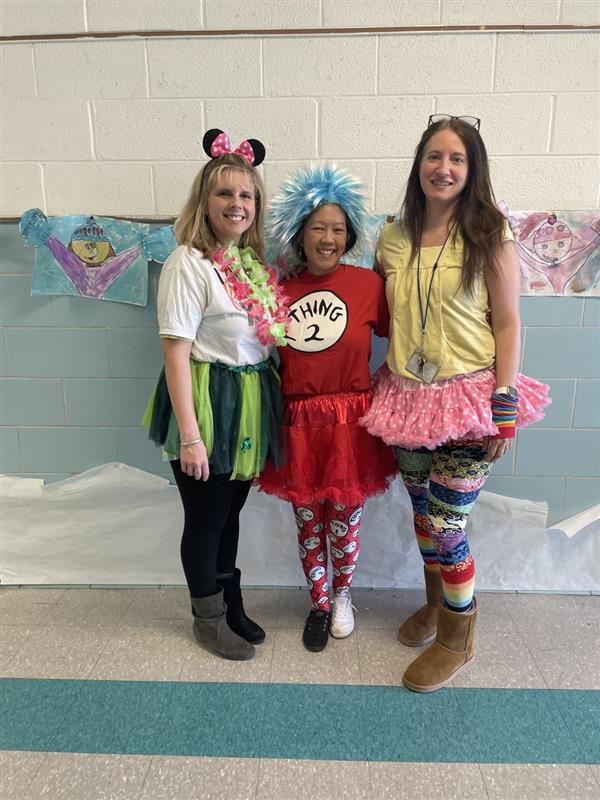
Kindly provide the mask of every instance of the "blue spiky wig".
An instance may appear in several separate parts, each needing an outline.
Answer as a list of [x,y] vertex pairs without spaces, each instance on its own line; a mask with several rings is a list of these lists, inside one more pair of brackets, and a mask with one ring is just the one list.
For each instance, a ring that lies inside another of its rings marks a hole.
[[334,164],[318,164],[304,168],[283,183],[278,194],[271,202],[266,222],[269,257],[274,260],[282,256],[292,261],[297,261],[297,254],[293,252],[297,238],[308,216],[320,207],[327,204],[337,204],[345,213],[354,235],[347,249],[350,249],[361,235],[367,214],[363,193],[363,187],[359,180]]

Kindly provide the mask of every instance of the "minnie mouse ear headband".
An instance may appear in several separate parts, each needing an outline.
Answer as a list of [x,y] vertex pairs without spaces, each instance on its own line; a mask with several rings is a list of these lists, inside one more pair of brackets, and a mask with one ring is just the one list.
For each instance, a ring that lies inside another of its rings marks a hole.
[[234,150],[232,150],[228,135],[220,129],[210,129],[204,135],[202,144],[205,153],[211,158],[216,158],[224,154],[233,152],[245,158],[251,166],[258,167],[264,160],[266,152],[263,144],[258,139],[248,139],[244,141]]
[[266,224],[269,241],[269,250],[277,255],[284,255],[301,229],[307,217],[322,205],[334,204],[343,209],[357,237],[361,234],[367,213],[363,193],[362,185],[359,180],[334,164],[317,164],[303,169],[283,183],[278,194],[271,202]]

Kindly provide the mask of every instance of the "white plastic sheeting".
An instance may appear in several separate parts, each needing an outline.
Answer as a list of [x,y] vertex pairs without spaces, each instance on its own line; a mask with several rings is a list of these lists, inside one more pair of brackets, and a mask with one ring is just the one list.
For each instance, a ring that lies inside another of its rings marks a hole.
[[[4,584],[77,584],[130,585],[185,584],[179,560],[179,543],[183,517],[177,489],[161,478],[122,464],[103,465],[58,483],[46,485],[39,479],[4,477],[0,479],[3,506],[1,579]],[[476,561],[478,588],[485,590],[600,591],[600,505],[551,529],[546,528],[547,504],[482,493],[472,513],[469,538]],[[387,494],[367,501],[361,530],[362,550],[354,581],[356,586],[387,587],[413,587],[422,585],[422,567],[414,539],[410,504],[402,483],[397,479]],[[290,505],[253,490],[242,514],[239,564],[245,585],[270,586],[291,586],[304,584],[297,556],[296,535]]]

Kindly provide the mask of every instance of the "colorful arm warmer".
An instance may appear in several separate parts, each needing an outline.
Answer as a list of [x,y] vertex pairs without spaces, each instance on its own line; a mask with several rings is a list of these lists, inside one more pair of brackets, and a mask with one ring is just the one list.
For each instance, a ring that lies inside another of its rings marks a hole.
[[515,435],[515,428],[519,405],[518,400],[512,400],[505,395],[501,395],[494,393],[491,399],[492,420],[498,428],[499,432],[495,438],[513,438]]

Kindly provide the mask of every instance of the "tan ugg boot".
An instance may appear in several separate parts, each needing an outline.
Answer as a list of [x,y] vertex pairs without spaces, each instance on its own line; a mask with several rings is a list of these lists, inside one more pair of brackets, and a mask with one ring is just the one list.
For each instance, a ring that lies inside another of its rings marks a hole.
[[474,657],[474,631],[477,612],[475,598],[468,612],[455,612],[443,606],[439,609],[436,641],[409,665],[403,677],[403,683],[410,690],[423,693],[435,691],[450,683],[456,676]]
[[432,571],[424,568],[426,594],[427,602],[400,625],[397,636],[398,640],[405,645],[413,647],[426,645],[433,641],[436,635],[438,615],[438,611],[442,604],[443,591],[440,571]]

